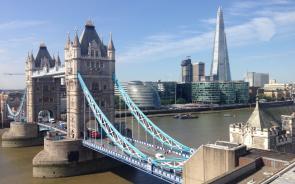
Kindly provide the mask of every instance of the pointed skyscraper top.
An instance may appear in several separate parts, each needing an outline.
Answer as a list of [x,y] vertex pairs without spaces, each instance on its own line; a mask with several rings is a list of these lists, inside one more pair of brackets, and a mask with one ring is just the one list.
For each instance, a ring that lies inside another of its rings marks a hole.
[[213,58],[211,68],[211,76],[217,80],[220,81],[230,81],[231,79],[230,69],[229,62],[228,54],[226,37],[224,29],[224,23],[222,9],[220,6],[218,9],[217,15],[216,28],[214,40],[213,53]]
[[115,49],[112,38],[112,34],[110,31],[110,40],[108,46],[108,50],[115,50]]

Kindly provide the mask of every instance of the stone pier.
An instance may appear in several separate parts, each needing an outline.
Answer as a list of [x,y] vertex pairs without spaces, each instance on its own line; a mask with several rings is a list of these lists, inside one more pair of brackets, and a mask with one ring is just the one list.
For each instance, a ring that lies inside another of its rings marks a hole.
[[42,145],[43,143],[43,136],[39,133],[37,124],[30,123],[14,122],[10,122],[10,127],[7,131],[3,133],[2,138],[2,147],[22,147],[33,146]]
[[92,173],[105,171],[118,166],[122,164],[108,157],[100,154],[82,146],[82,140],[75,140],[62,137],[52,137],[54,138],[44,137],[44,149],[35,156],[33,160],[33,177],[49,178],[64,177],[73,176]]

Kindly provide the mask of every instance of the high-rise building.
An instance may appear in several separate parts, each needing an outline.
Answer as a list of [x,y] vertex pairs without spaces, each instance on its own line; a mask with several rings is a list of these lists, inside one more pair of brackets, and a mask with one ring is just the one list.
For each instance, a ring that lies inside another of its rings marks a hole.
[[216,29],[214,40],[213,53],[213,59],[211,67],[211,74],[212,79],[219,81],[229,81],[231,80],[231,76],[229,63],[229,59],[228,54],[226,37],[224,29],[224,25],[223,14],[221,7],[219,7],[218,10],[217,14]]
[[250,87],[263,87],[264,85],[269,83],[269,74],[267,73],[261,73],[251,72],[247,72],[246,76],[245,81],[248,82]]
[[181,71],[182,81],[184,83],[188,83],[192,82],[193,78],[193,74],[192,74],[193,72],[191,60],[192,59],[188,58],[184,60],[183,60],[181,64],[181,69],[182,67]]
[[197,82],[202,80],[200,79],[205,76],[205,63],[201,62],[197,62],[199,63],[195,63],[191,66],[193,66],[193,82]]

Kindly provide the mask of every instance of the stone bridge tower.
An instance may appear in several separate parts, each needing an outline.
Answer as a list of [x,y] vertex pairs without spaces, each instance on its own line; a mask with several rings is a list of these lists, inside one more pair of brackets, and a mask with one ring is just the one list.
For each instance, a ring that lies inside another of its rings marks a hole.
[[37,121],[38,113],[42,110],[49,110],[53,118],[58,119],[60,115],[60,93],[61,83],[60,78],[54,78],[49,76],[45,77],[33,77],[33,74],[42,71],[42,70],[47,72],[50,70],[54,70],[61,66],[61,62],[59,56],[56,58],[51,56],[48,51],[46,45],[42,43],[39,48],[36,58],[34,58],[33,53],[28,54],[26,62],[26,79],[27,101],[27,122],[32,122],[32,123]]
[[[99,37],[92,22],[91,21],[87,21],[79,40],[77,33],[76,33],[73,41],[71,41],[69,36],[68,36],[65,47],[65,75],[67,98],[67,134],[69,138],[80,139],[83,135],[84,109],[84,96],[76,74],[80,73],[84,80],[88,88],[99,106],[112,123],[114,120],[114,85],[112,80],[112,76],[115,72],[115,50],[112,39],[111,37],[108,46],[104,45],[103,41]],[[88,114],[89,109],[87,105],[85,108]],[[88,116],[85,116],[86,121],[88,121]]]

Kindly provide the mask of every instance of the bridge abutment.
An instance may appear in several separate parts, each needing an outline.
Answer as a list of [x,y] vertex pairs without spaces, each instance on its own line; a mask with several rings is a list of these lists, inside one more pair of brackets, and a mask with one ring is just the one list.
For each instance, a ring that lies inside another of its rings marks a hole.
[[122,164],[108,157],[93,151],[87,148],[82,146],[82,140],[75,140],[63,137],[62,139],[56,137],[54,138],[44,137],[44,149],[35,156],[33,160],[33,177],[49,178],[64,177],[73,176],[105,171],[118,166]]
[[37,124],[30,123],[14,122],[10,122],[10,127],[7,131],[3,133],[2,138],[2,147],[22,147],[33,146],[42,145],[43,143],[43,136],[39,133]]

